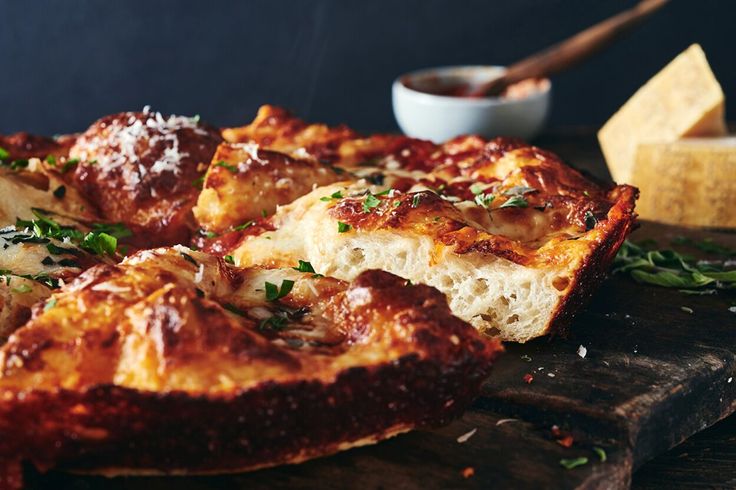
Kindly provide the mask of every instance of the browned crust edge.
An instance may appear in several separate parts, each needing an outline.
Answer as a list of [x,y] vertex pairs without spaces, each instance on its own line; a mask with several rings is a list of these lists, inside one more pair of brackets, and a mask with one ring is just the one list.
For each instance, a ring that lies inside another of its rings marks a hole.
[[63,390],[27,392],[20,396],[13,392],[0,393],[0,430],[4,435],[0,444],[0,455],[12,472],[12,461],[28,460],[43,471],[56,466],[77,471],[95,471],[114,468],[169,474],[231,472],[296,462],[333,453],[362,443],[381,440],[404,430],[444,424],[459,415],[472,400],[489,371],[491,359],[499,352],[489,349],[484,356],[467,355],[448,366],[410,353],[396,361],[375,366],[352,368],[342,372],[334,383],[306,380],[286,384],[264,383],[256,388],[229,396],[192,396],[182,392],[163,393],[145,392],[108,385],[98,386],[82,392]]
[[569,287],[570,292],[560,300],[546,328],[546,334],[564,336],[568,334],[569,326],[575,315],[589,300],[606,277],[608,270],[620,247],[630,232],[634,229],[636,222],[635,203],[639,195],[639,190],[635,187],[627,185],[619,185],[610,191],[609,195],[615,197],[615,201],[608,213],[606,221],[600,224],[603,231],[592,251],[586,256],[581,267],[577,269]]

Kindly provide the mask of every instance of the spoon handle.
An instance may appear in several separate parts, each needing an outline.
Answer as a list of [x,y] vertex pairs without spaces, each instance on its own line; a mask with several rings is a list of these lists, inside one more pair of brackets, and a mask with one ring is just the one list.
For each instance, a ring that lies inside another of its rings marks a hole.
[[643,0],[634,7],[613,16],[563,41],[530,56],[509,66],[504,75],[481,85],[471,92],[470,96],[495,96],[503,92],[509,85],[528,78],[539,78],[551,75],[576,65],[607,46],[665,5],[670,0]]

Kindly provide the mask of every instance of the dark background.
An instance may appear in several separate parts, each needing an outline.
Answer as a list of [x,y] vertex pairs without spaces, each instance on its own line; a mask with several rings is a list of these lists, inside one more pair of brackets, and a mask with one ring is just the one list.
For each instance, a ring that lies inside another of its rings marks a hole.
[[[268,102],[286,106],[307,119],[331,123],[344,122],[363,130],[396,130],[390,99],[390,83],[399,74],[417,68],[453,64],[506,64],[559,40],[636,2],[629,0],[303,0],[214,1],[0,0],[0,133],[22,130],[50,134],[82,130],[98,116],[118,111],[141,109],[146,103],[163,112],[201,115],[205,120],[222,126],[249,122],[260,104]],[[736,0],[676,0],[626,39],[585,65],[554,78],[554,101],[550,125],[601,125],[641,84],[693,41],[701,43],[727,95],[736,93],[736,66],[733,62]]]

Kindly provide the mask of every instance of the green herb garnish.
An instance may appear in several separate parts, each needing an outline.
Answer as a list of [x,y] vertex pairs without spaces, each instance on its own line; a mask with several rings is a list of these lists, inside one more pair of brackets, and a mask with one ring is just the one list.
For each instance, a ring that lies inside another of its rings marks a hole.
[[344,233],[350,230],[350,225],[342,222],[338,221],[338,233]]
[[736,288],[736,269],[726,270],[724,261],[697,261],[688,256],[669,249],[658,250],[653,248],[656,244],[641,242],[637,244],[626,240],[615,258],[613,272],[627,272],[638,282],[683,290],[690,294],[694,290],[707,286],[717,289],[729,289]]
[[246,229],[254,224],[255,223],[251,220],[244,223],[233,228],[234,231],[241,231]]
[[267,301],[276,301],[288,295],[291,291],[294,285],[294,281],[286,279],[284,279],[281,284],[280,288],[274,284],[267,281],[265,283],[265,293]]
[[343,197],[341,191],[336,191],[329,196],[325,196],[319,199],[322,201],[327,202],[337,199],[342,199]]
[[498,207],[501,208],[513,208],[511,207],[520,208],[524,208],[528,207],[528,201],[521,195],[515,195],[511,197],[506,201]]
[[4,160],[8,159],[10,155],[8,151],[5,148],[1,147],[0,148],[0,160]]
[[596,454],[599,458],[600,462],[606,462],[607,458],[607,454],[605,450],[603,448],[597,447],[593,447],[592,449]]
[[223,257],[225,261],[226,262],[230,264],[236,264],[232,255],[226,255]]
[[310,262],[301,260],[298,260],[299,263],[297,267],[293,267],[292,269],[302,272],[315,273],[315,271],[313,267]]
[[222,160],[220,160],[213,165],[216,167],[221,167],[225,168],[231,172],[234,173],[238,173],[238,169],[236,165],[229,164]]
[[588,463],[588,457],[576,457],[578,458],[564,459],[560,459],[560,465],[564,467],[565,469],[570,470],[580,466],[582,466]]
[[363,213],[370,213],[372,209],[380,205],[381,201],[379,199],[369,192],[366,197],[363,203]]
[[479,193],[475,195],[474,202],[478,205],[484,208],[488,209],[491,204],[496,197],[492,194]]

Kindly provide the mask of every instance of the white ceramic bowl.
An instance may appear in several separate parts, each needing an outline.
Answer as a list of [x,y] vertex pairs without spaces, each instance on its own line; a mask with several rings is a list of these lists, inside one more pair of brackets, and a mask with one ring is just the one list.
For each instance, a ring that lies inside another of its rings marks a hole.
[[551,84],[547,79],[534,91],[522,98],[490,97],[477,98],[437,95],[420,91],[414,88],[433,87],[451,87],[462,83],[474,86],[496,77],[506,69],[501,66],[458,66],[426,69],[402,75],[394,81],[392,88],[393,111],[400,128],[408,136],[440,142],[465,134],[475,134],[488,138],[499,136],[514,136],[529,140],[537,135],[544,125],[550,105],[551,95]]

